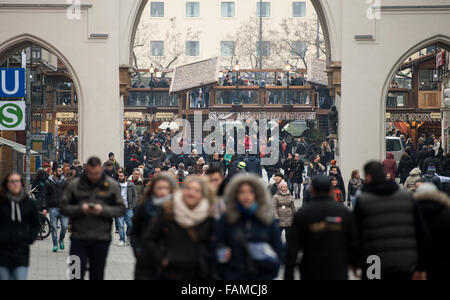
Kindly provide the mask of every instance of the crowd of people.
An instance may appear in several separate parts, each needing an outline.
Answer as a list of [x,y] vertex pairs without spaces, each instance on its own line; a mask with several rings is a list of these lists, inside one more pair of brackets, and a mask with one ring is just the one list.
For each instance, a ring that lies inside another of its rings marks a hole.
[[[142,280],[271,280],[279,277],[283,265],[285,280],[297,278],[295,270],[299,267],[301,279],[322,279],[347,280],[352,269],[355,277],[366,279],[395,279],[399,280],[450,279],[450,199],[435,182],[424,180],[419,174],[407,179],[405,188],[397,184],[384,163],[372,161],[364,166],[364,180],[358,170],[354,170],[346,188],[339,168],[327,153],[329,148],[325,142],[311,156],[304,139],[281,155],[281,163],[274,167],[260,166],[259,157],[250,154],[234,159],[230,153],[216,153],[210,157],[199,155],[195,148],[189,156],[172,155],[168,147],[171,133],[148,135],[150,149],[143,150],[148,143],[127,135],[128,161],[123,168],[111,152],[106,163],[95,157],[89,159],[84,166],[60,165],[56,163],[39,173],[34,182],[36,201],[26,192],[20,174],[10,174],[3,180],[0,192],[0,279],[26,279],[29,261],[29,248],[39,231],[38,210],[49,214],[52,226],[53,252],[65,250],[64,239],[68,227],[71,235],[70,255],[79,256],[81,264],[81,280],[85,275],[89,263],[89,279],[103,279],[109,248],[114,235],[113,222],[119,237],[119,246],[131,246],[136,257],[135,278]],[[374,269],[370,262],[375,255],[380,261],[379,270]],[[268,181],[262,179],[262,167],[267,168]],[[429,163],[427,170],[436,166]],[[442,181],[446,178],[435,174]],[[251,138],[243,143],[251,144]]]
[[393,180],[399,178],[399,182],[413,192],[420,184],[425,182],[432,183],[440,190],[444,192],[450,192],[448,183],[450,183],[450,154],[445,155],[439,138],[431,134],[428,138],[424,135],[419,138],[417,145],[414,145],[411,138],[407,138],[402,134],[393,132],[394,136],[396,133],[400,138],[405,150],[401,157],[400,161],[397,163],[392,153],[388,152],[383,163],[384,168],[387,179]]

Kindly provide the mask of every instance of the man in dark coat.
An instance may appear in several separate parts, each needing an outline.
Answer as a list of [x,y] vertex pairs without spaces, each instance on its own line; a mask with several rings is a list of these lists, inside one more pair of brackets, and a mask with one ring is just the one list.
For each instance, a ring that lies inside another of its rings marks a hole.
[[313,179],[311,187],[312,197],[311,203],[299,210],[294,218],[288,245],[286,259],[285,280],[294,280],[294,270],[297,263],[298,252],[303,250],[303,256],[300,265],[301,280],[348,280],[348,266],[357,266],[357,259],[358,247],[356,227],[351,214],[348,210],[334,202],[332,197],[333,191],[331,184],[331,177],[318,176]]
[[103,280],[107,256],[111,240],[112,224],[113,218],[120,217],[125,214],[125,207],[119,186],[116,181],[104,174],[102,165],[100,159],[93,157],[87,161],[86,172],[79,178],[73,179],[65,190],[61,203],[61,213],[66,216],[70,217],[72,221],[71,242],[71,247],[70,254],[78,256],[81,261],[81,278],[76,279],[84,279],[87,261],[89,258],[89,269],[90,273],[89,278],[92,280]]
[[402,189],[393,181],[385,181],[383,165],[378,162],[370,162],[364,167],[365,175],[365,183],[361,195],[357,198],[354,210],[354,215],[360,236],[361,248],[360,264],[363,271],[362,275],[366,280],[368,276],[367,272],[368,268],[367,261],[369,257],[377,256],[381,262],[380,279],[391,280],[409,280],[413,278],[424,278],[425,262],[427,255],[428,237],[423,219],[418,208],[411,195]]
[[417,161],[418,165],[422,172],[423,172],[424,168],[424,162],[430,155],[431,157],[431,153],[428,147],[424,146],[423,149],[418,152],[417,157]]
[[[45,203],[44,207],[49,210],[51,224],[53,245],[53,252],[58,252],[58,246],[60,250],[65,250],[64,240],[68,227],[68,218],[62,215],[60,211],[60,203],[64,192],[67,187],[68,183],[63,175],[63,171],[61,166],[53,166],[53,175],[48,178],[44,185],[43,194],[44,203]],[[58,239],[58,221],[60,224],[61,228],[59,240]]]
[[404,184],[409,175],[409,173],[413,170],[416,165],[416,164],[410,156],[406,153],[404,153],[399,163],[398,167],[398,171],[400,178],[400,184]]

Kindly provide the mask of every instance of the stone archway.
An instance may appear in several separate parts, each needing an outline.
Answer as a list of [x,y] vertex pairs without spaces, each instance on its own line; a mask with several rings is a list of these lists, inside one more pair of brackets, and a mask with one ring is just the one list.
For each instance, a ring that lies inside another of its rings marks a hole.
[[4,60],[14,52],[19,51],[28,47],[32,44],[36,45],[48,51],[54,55],[58,57],[67,68],[75,86],[78,102],[78,114],[79,118],[78,125],[79,130],[78,139],[78,149],[79,157],[82,157],[83,141],[84,141],[82,133],[83,133],[82,127],[83,125],[83,115],[79,113],[83,111],[83,105],[84,101],[83,92],[79,78],[73,67],[69,61],[57,48],[45,41],[33,35],[27,34],[24,34],[17,36],[10,39],[1,44],[0,49],[0,62],[4,61]]

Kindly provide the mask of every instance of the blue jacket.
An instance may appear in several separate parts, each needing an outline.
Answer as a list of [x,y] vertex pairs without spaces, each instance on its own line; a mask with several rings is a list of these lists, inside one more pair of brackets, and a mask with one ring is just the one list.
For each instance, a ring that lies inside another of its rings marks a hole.
[[262,171],[261,162],[259,158],[255,155],[250,155],[246,160],[246,170],[248,173],[252,173],[258,176],[262,177]]

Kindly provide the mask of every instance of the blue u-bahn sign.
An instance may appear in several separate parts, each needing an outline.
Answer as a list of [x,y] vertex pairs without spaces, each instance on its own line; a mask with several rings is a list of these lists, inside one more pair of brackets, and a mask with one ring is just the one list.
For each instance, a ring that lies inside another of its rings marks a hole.
[[17,68],[0,68],[0,98],[25,98],[25,69]]

